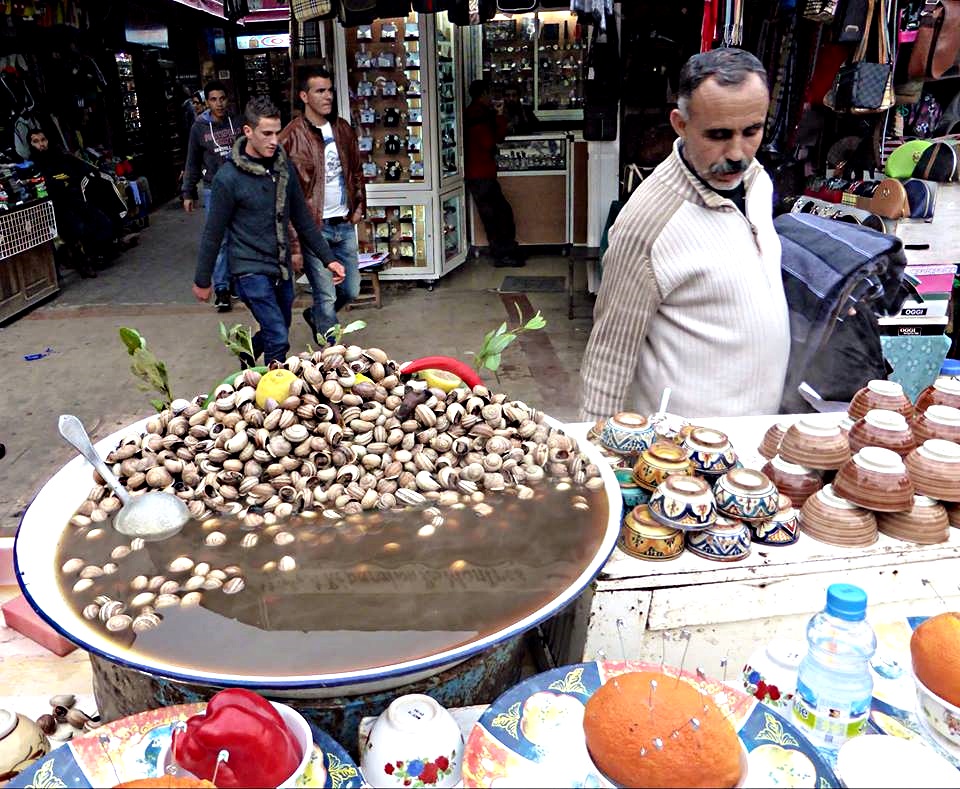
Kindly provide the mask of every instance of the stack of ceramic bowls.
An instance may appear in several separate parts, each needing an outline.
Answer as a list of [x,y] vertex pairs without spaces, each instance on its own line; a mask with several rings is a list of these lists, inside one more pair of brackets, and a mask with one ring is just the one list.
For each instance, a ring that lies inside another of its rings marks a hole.
[[904,462],[917,493],[942,501],[954,503],[960,502],[960,444],[940,439],[929,439],[909,454]]
[[935,500],[926,496],[914,496],[912,508],[908,511],[877,513],[878,531],[894,538],[919,544],[934,544],[946,541],[949,537],[950,525],[946,508]]
[[705,559],[728,562],[741,560],[749,555],[751,547],[751,535],[746,523],[741,520],[718,514],[714,523],[706,528],[698,531],[690,531],[686,533],[686,546],[689,551]]
[[960,378],[945,376],[941,376],[930,386],[921,392],[916,401],[916,413],[923,413],[929,406],[937,404],[960,408]]
[[914,417],[914,406],[904,392],[902,386],[898,383],[886,380],[872,380],[857,392],[852,399],[848,411],[849,417],[855,421],[865,416],[868,411],[875,409],[889,410],[901,413],[909,421]]
[[911,509],[915,490],[903,460],[896,452],[880,447],[868,446],[859,451],[839,470],[833,483],[834,493],[854,504],[876,512],[899,512]]
[[917,441],[909,423],[901,413],[879,409],[872,409],[865,416],[855,422],[850,429],[848,437],[851,452],[857,452],[865,447],[874,446],[889,449],[904,457],[916,447]]
[[632,470],[632,476],[635,483],[650,493],[671,474],[684,475],[693,475],[693,465],[684,448],[665,440],[654,441],[650,447],[641,452]]
[[601,422],[596,423],[593,428],[594,432],[599,431],[600,435],[601,448],[613,468],[620,484],[623,501],[623,512],[628,513],[635,507],[647,501],[649,497],[649,492],[636,483],[633,476],[633,467],[639,454],[654,442],[656,435],[652,421],[642,415],[631,412],[621,412]]
[[706,529],[716,521],[716,505],[712,489],[702,477],[681,475],[669,475],[652,493],[648,505],[650,514],[654,520],[667,527],[684,531],[692,531]]
[[764,436],[758,449],[759,454],[766,459],[770,460],[778,454],[780,444],[784,435],[790,426],[784,422],[778,422],[773,425],[766,431]]
[[624,552],[636,558],[651,561],[662,561],[676,558],[684,551],[683,531],[666,526],[656,521],[650,514],[648,506],[644,504],[636,507],[625,516],[617,546]]
[[913,422],[913,430],[917,443],[921,444],[926,440],[936,438],[960,443],[960,409],[942,404],[932,404],[925,411],[918,413]]
[[859,507],[836,494],[829,483],[809,498],[803,506],[800,513],[800,527],[803,532],[822,542],[845,547],[865,547],[873,544],[878,538],[876,517],[873,512]]
[[777,513],[762,522],[749,524],[753,542],[771,546],[783,546],[795,544],[799,538],[799,513],[788,496],[781,494],[778,499]]
[[801,507],[809,497],[823,486],[823,481],[817,471],[785,461],[782,457],[776,455],[763,466],[762,471],[774,484],[780,493],[789,497],[794,506]]
[[823,415],[810,415],[802,417],[787,430],[779,446],[779,456],[788,463],[820,471],[830,471],[838,469],[850,459],[850,450],[847,437],[842,433],[836,421],[827,421]]
[[708,481],[711,485],[721,476],[732,469],[741,465],[727,435],[720,431],[704,427],[692,427],[683,440],[682,445],[687,452],[692,463],[694,473]]
[[960,528],[960,505],[956,504],[946,506],[948,518],[950,526],[956,528]]

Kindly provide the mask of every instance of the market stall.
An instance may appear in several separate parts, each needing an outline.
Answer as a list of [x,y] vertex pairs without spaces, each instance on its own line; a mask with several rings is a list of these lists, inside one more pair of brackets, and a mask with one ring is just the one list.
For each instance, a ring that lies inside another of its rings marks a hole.
[[44,199],[3,212],[0,216],[0,322],[6,320],[59,291],[59,286],[53,252],[53,240],[57,235],[53,204],[50,200]]

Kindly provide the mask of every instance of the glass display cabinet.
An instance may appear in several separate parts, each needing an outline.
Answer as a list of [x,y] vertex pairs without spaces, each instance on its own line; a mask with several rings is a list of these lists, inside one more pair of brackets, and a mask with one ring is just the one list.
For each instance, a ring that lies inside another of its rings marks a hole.
[[584,63],[587,41],[575,15],[566,10],[542,10],[535,12],[510,16],[500,14],[488,23],[471,29],[475,77],[489,79],[492,96],[495,101],[506,99],[508,91],[516,91],[521,102],[526,105],[542,120],[574,120],[582,118]]
[[461,116],[462,89],[459,83],[462,59],[459,28],[450,24],[446,13],[419,15],[413,11],[404,17],[376,19],[372,24],[346,28],[336,25],[335,49],[337,80],[341,116],[349,119],[357,134],[363,171],[367,186],[368,214],[357,227],[360,250],[366,252],[386,252],[390,255],[379,277],[386,279],[421,279],[432,283],[466,259]]
[[501,173],[539,171],[537,172],[565,171],[567,167],[567,142],[564,137],[552,136],[542,137],[516,137],[507,139],[498,146],[498,168]]

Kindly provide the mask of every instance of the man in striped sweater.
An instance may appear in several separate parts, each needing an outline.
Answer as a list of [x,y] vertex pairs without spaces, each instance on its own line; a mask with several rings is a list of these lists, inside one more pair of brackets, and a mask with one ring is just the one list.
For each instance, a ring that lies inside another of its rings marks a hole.
[[671,112],[671,123],[678,136],[672,154],[635,190],[610,231],[610,246],[604,257],[603,278],[582,370],[582,420],[596,420],[626,409],[652,414],[665,387],[673,389],[669,411],[689,417],[776,413],[780,404],[790,345],[788,313],[780,272],[781,245],[772,223],[772,181],[754,157],[761,143],[769,99],[765,68],[751,53],[726,47],[692,57],[681,69],[677,108]]

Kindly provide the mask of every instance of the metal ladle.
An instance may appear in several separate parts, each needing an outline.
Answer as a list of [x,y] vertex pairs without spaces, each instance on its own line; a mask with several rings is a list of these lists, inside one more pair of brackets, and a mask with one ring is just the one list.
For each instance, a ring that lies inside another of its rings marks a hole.
[[150,492],[133,497],[121,484],[93,446],[80,420],[72,415],[60,415],[58,424],[60,434],[92,465],[121,501],[122,507],[115,518],[113,525],[119,533],[132,537],[139,537],[146,541],[160,541],[176,535],[191,517],[183,501],[171,494],[158,491]]

